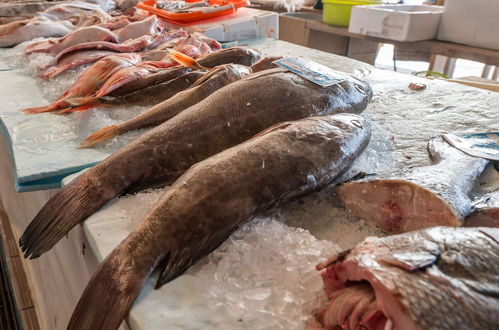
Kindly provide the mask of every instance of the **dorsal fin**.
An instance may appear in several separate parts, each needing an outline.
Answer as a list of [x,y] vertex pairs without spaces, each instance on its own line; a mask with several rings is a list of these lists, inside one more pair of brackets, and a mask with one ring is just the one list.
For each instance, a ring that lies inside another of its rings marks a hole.
[[197,69],[207,69],[197,62],[194,58],[172,49],[169,49],[170,57],[181,65],[185,67],[187,67]]

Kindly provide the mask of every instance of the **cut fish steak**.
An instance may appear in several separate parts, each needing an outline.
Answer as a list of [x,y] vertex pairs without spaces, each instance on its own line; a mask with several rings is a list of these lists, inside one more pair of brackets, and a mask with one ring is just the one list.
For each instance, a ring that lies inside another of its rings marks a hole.
[[138,38],[145,35],[152,35],[162,31],[162,29],[158,20],[156,16],[153,15],[143,20],[131,23],[127,25],[123,28],[117,31],[116,31],[119,42],[123,42],[129,40]]
[[346,207],[352,214],[374,222],[383,229],[389,232],[398,233],[440,225],[453,226],[461,226],[464,219],[472,210],[472,205],[469,195],[476,181],[489,162],[484,159],[472,157],[449,145],[441,136],[430,139],[428,149],[434,165],[406,169],[383,177],[369,176],[361,180],[345,183],[337,188],[337,193]]
[[378,330],[384,329],[403,330],[423,329],[427,330],[484,329],[495,329],[499,323],[499,266],[499,228],[469,228],[435,227],[428,229],[380,238],[367,238],[353,249],[345,251],[318,266],[323,279],[325,292],[329,300],[327,304],[315,312],[317,323],[325,329]]

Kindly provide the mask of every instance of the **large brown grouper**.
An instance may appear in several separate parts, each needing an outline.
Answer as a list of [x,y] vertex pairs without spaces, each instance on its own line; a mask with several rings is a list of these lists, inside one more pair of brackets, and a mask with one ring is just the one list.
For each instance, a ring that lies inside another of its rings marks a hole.
[[338,84],[327,87],[322,87],[284,69],[271,69],[250,75],[219,90],[200,102],[146,133],[86,172],[51,198],[29,225],[19,240],[26,257],[36,258],[51,248],[75,226],[116,196],[153,187],[158,187],[170,184],[194,164],[208,157],[247,140],[264,129],[281,122],[340,112],[360,113],[365,109],[372,96],[371,87],[366,83],[351,77]]
[[370,137],[370,125],[360,116],[349,114],[338,114],[333,116],[314,117],[292,122],[285,122],[272,127],[244,143],[228,149],[193,166],[166,191],[133,232],[110,253],[91,278],[73,314],[68,329],[88,330],[99,329],[113,330],[118,328],[148,278],[155,269],[161,269],[157,287],[174,279],[204,256],[211,252],[224,241],[242,224],[254,218],[270,207],[322,187],[347,170],[353,161],[367,145]]
[[354,248],[341,253],[317,267],[322,273],[325,291],[330,301],[315,313],[317,323],[314,329],[389,330],[414,330],[497,329],[499,320],[499,228],[467,228],[435,227],[429,229],[381,238],[368,238]]

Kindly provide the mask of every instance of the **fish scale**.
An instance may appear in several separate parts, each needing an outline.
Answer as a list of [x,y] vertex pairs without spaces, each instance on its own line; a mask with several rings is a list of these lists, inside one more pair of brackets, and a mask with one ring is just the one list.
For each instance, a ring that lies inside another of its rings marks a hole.
[[[499,229],[485,228],[466,228],[436,227],[429,229],[392,236],[367,240],[351,250],[344,259],[321,265],[320,268],[327,267],[322,274],[327,295],[349,285],[368,282],[374,288],[378,307],[394,324],[394,329],[427,329],[431,330],[444,329],[494,329],[499,323],[499,269],[496,265],[499,261],[499,243],[493,239],[491,233],[499,234]],[[422,254],[438,252],[434,264],[412,270],[408,270],[393,263],[380,262],[388,254],[396,258],[402,251],[407,258],[398,261],[403,262],[419,259]],[[455,257],[444,257],[454,253]],[[335,313],[329,309],[326,313]]]

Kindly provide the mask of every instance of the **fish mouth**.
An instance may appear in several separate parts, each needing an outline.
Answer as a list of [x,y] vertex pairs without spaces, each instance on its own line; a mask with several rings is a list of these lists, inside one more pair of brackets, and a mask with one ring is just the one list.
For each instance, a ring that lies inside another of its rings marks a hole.
[[400,297],[390,288],[382,284],[373,273],[355,262],[348,260],[343,262],[335,262],[320,273],[323,279],[325,292],[328,299],[327,303],[313,312],[314,319],[323,329],[332,330],[416,330],[421,328],[411,319],[410,315],[400,301]]

